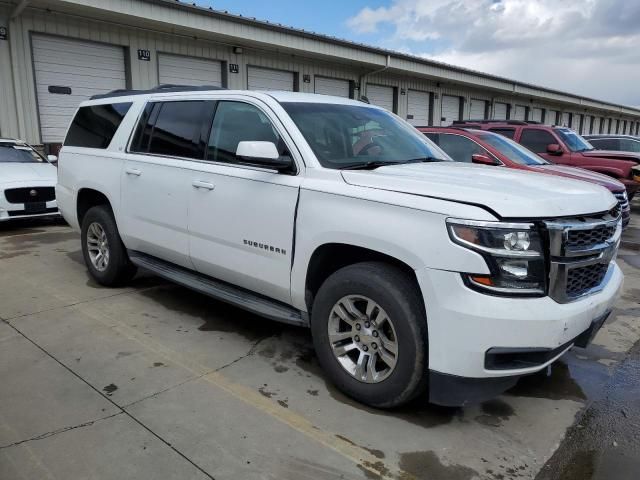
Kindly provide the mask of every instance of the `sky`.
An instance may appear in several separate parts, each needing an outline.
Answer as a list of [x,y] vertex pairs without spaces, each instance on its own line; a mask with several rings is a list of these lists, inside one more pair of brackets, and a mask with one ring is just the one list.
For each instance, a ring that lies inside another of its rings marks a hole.
[[631,106],[640,106],[640,0],[325,0],[312,2],[308,0],[196,0],[200,5],[342,38],[415,55],[513,79]]

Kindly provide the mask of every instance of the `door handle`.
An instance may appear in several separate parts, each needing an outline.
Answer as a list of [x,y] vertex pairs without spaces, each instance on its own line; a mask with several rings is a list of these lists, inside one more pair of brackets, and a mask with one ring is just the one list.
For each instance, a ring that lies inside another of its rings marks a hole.
[[129,175],[140,176],[142,173],[142,171],[134,168],[126,168],[125,171],[125,173]]
[[194,180],[192,183],[193,187],[200,189],[200,188],[208,190],[214,190],[215,187],[213,183],[206,182],[199,180]]

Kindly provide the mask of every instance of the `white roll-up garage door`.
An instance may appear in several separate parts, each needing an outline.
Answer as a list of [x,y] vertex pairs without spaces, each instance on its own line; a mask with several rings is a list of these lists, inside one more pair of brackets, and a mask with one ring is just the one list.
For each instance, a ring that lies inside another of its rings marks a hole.
[[602,133],[600,129],[600,125],[601,119],[600,117],[594,117],[593,123],[593,127],[591,133],[595,134]]
[[446,126],[451,125],[453,121],[460,120],[460,97],[446,95],[442,95],[441,110],[441,125]]
[[126,88],[125,62],[124,51],[122,47],[53,36],[33,35],[32,39],[33,57],[41,137],[42,143],[59,143],[63,141],[68,126],[79,103],[96,94],[103,94],[113,90]]
[[424,92],[413,90],[409,90],[407,96],[408,107],[407,112],[407,121],[413,125],[420,126],[429,126],[429,115],[430,95],[428,92]]
[[526,118],[526,107],[521,105],[516,105],[515,108],[512,118],[514,120],[524,121]]
[[545,120],[545,124],[550,125],[554,125],[557,123],[558,111],[554,110],[549,110],[547,113]]
[[346,98],[350,98],[350,82],[347,80],[323,77],[315,76],[314,81],[314,93],[319,94],[337,96]]
[[485,100],[473,99],[473,97],[470,101],[470,107],[469,118],[473,120],[484,120],[486,115],[486,106],[487,102]]
[[493,119],[500,120],[506,120],[507,118],[508,106],[506,103],[496,102],[493,106]]
[[371,104],[379,106],[389,111],[393,112],[394,108],[394,92],[393,87],[369,84],[366,87],[366,96]]
[[561,118],[561,126],[568,127],[569,127],[570,121],[570,114],[567,112],[563,112]]
[[537,122],[542,122],[542,118],[543,110],[540,108],[533,108],[531,111],[530,118],[529,120]]
[[289,91],[294,91],[294,73],[289,71],[268,69],[264,68],[249,66],[248,69],[248,90],[266,90]]
[[158,56],[158,66],[159,84],[169,84],[199,86],[204,85],[222,87],[222,67],[221,62],[212,60],[161,53]]

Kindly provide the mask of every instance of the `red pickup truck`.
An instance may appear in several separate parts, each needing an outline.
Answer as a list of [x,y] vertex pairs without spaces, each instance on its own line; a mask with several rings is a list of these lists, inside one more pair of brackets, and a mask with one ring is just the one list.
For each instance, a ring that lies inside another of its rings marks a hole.
[[486,130],[503,135],[514,140],[552,163],[578,167],[604,174],[616,179],[625,185],[630,201],[640,188],[640,156],[631,152],[614,152],[597,150],[574,131],[565,127],[543,125],[535,122],[511,121],[472,120],[454,122],[455,126]]
[[455,161],[505,167],[545,174],[565,177],[597,184],[609,189],[617,199],[621,208],[623,227],[626,227],[630,220],[630,207],[624,185],[618,181],[608,176],[578,168],[552,164],[513,141],[500,135],[491,132],[469,128],[451,127],[417,127],[418,130],[434,142]]

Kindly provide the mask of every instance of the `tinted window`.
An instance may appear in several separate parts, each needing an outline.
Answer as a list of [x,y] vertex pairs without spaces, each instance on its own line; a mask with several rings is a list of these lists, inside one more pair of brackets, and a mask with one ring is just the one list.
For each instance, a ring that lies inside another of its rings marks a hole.
[[73,146],[104,149],[108,147],[122,120],[128,111],[132,104],[130,103],[120,103],[88,106],[80,108],[76,114],[67,134],[64,144],[68,146]]
[[437,144],[439,143],[439,138],[438,140],[439,135],[438,134],[429,132],[430,133],[424,133],[424,135],[432,141]]
[[212,127],[208,145],[207,159],[213,161],[235,163],[239,161],[236,156],[238,144],[242,141],[265,141],[274,143],[282,156],[286,150],[284,143],[267,117],[255,106],[240,102],[223,101],[218,103]]
[[160,107],[152,129],[148,152],[154,154],[191,158],[203,158],[203,152],[199,145],[200,132],[202,127],[203,116],[205,101],[175,101],[162,103]]
[[0,163],[45,163],[45,161],[34,149],[27,145],[0,142]]
[[588,140],[595,148],[603,150],[619,150],[619,141],[616,139],[612,139],[606,138],[608,139],[590,139]]
[[553,135],[546,131],[535,129],[524,129],[520,138],[520,144],[521,144],[530,150],[536,153],[546,153],[548,144],[557,144],[558,142]]
[[640,142],[634,140],[628,139],[624,138],[626,139],[620,139],[620,143],[619,150],[623,151],[636,152],[640,152]]
[[493,132],[504,136],[508,138],[513,139],[515,134],[515,129],[501,128],[490,128],[492,129],[488,129]]
[[449,134],[440,134],[439,145],[451,158],[458,162],[463,162],[472,163],[472,155],[478,153],[487,154],[486,150],[468,138],[459,135]]
[[538,165],[549,164],[542,158],[521,145],[512,140],[499,135],[494,134],[490,132],[478,132],[477,135],[481,141],[493,147],[510,160],[518,164],[531,165]]
[[584,151],[593,150],[593,146],[589,143],[583,138],[574,131],[570,129],[566,128],[558,128],[554,130],[558,136],[563,140],[568,149],[574,152],[579,152]]
[[327,168],[358,168],[368,164],[377,166],[415,161],[432,161],[436,159],[448,160],[447,155],[426,137],[408,124],[387,111],[369,106],[316,103],[305,103],[291,102],[282,104],[302,134],[321,164]]

